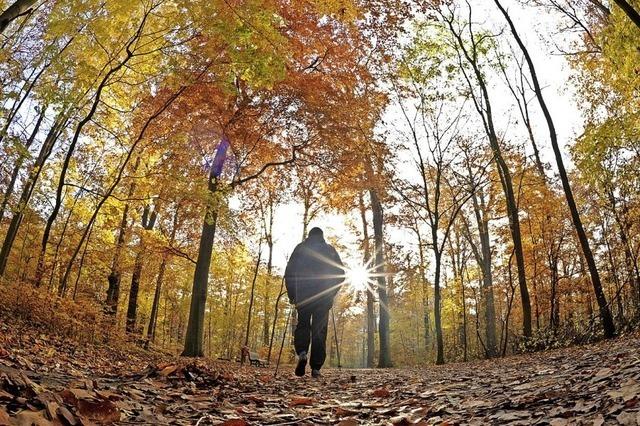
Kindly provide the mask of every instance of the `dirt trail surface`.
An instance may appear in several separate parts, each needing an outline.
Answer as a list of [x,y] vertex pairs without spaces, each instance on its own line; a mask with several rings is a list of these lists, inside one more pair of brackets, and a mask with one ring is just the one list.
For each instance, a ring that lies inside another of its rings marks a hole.
[[325,370],[323,379],[293,378],[287,366],[275,380],[271,369],[244,367],[230,363],[151,356],[147,352],[113,353],[106,350],[85,348],[35,335],[18,338],[3,336],[0,326],[0,425],[163,424],[189,425],[336,424],[344,426],[374,424],[445,424],[545,424],[556,425],[579,424],[597,425],[606,424],[640,425],[640,341],[638,337],[622,337],[610,342],[489,361],[414,369],[368,370]]

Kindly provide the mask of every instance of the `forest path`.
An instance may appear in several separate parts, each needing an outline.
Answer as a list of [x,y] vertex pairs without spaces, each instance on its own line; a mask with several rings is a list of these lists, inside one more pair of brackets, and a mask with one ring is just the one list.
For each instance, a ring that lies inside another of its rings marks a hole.
[[49,342],[17,348],[0,346],[0,424],[86,424],[90,423],[147,424],[225,424],[231,426],[254,424],[338,424],[344,426],[363,424],[523,424],[594,424],[640,425],[640,338],[633,336],[595,344],[495,360],[411,369],[366,370],[326,369],[322,379],[292,377],[292,366],[285,366],[276,379],[271,369],[242,367],[237,364],[185,359],[156,359],[145,369],[140,364],[151,359],[86,353],[76,347],[69,355]]

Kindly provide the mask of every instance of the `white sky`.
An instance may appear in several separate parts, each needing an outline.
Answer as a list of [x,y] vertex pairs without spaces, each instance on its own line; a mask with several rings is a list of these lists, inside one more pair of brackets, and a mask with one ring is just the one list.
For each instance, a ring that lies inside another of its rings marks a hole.
[[[582,130],[583,120],[575,101],[575,97],[569,82],[570,70],[565,58],[559,54],[550,40],[558,26],[558,17],[549,15],[539,9],[525,8],[515,0],[504,0],[503,3],[508,9],[532,55],[545,96],[556,125],[561,146],[565,146],[574,139]],[[288,256],[302,238],[302,205],[294,203],[289,203],[277,209],[274,225],[274,265],[278,268],[284,268]],[[348,248],[341,255],[346,262],[353,264],[361,260],[355,243],[360,236],[349,225],[349,218],[343,215],[330,213],[321,215],[311,223],[310,227],[317,226],[323,228],[328,241],[335,238]],[[505,85],[494,88],[492,98],[499,127],[503,130],[508,126],[510,135],[524,129],[515,129],[514,120],[519,119],[517,111],[511,110],[512,98]],[[491,0],[472,0],[474,23],[497,32],[506,26],[502,16]],[[535,131],[543,161],[554,164],[546,127],[536,101],[530,103],[534,122],[536,126]],[[385,230],[387,238],[394,242],[400,242],[407,245],[415,243],[407,232],[388,227]],[[566,48],[570,43],[563,39],[560,44]],[[503,37],[512,37],[507,27]],[[498,77],[493,75],[492,80],[499,84]],[[568,161],[568,152],[564,149],[565,161]]]

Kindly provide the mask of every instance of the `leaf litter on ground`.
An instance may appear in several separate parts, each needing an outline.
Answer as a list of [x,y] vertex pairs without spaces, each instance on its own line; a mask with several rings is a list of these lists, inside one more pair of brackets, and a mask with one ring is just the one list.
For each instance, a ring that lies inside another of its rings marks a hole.
[[294,377],[289,366],[282,367],[277,378],[269,368],[242,367],[232,362],[179,358],[148,352],[115,353],[111,348],[69,348],[70,343],[40,336],[23,337],[18,346],[6,329],[0,328],[5,334],[0,336],[0,425],[170,424],[175,425],[270,425],[319,424],[347,426],[376,424],[399,425],[483,425],[488,424],[539,425],[609,424],[640,425],[640,337],[629,336],[598,344],[477,362],[399,369],[326,369],[321,380]]

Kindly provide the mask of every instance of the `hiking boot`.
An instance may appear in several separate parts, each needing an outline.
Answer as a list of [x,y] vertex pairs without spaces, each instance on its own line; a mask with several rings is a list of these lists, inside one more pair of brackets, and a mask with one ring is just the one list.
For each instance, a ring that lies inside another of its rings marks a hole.
[[320,372],[320,370],[316,369],[312,369],[311,373],[312,377],[318,379],[316,378],[321,378],[322,376]]
[[307,356],[306,352],[302,352],[298,357],[298,362],[295,370],[295,374],[296,376],[301,377],[305,375],[305,370],[307,362]]

